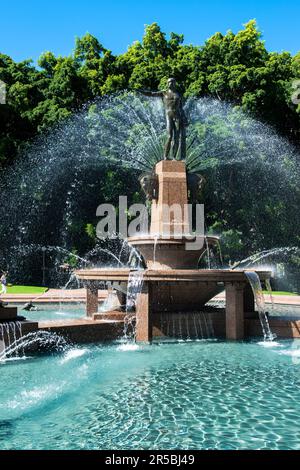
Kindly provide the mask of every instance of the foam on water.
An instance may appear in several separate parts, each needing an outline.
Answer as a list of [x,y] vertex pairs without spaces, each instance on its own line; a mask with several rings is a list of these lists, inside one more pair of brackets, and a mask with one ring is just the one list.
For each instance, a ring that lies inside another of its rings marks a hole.
[[71,349],[65,353],[64,357],[61,361],[61,364],[63,364],[71,360],[84,356],[88,351],[87,349]]
[[300,357],[300,349],[296,349],[298,350],[290,350],[280,351],[279,354],[293,357]]
[[117,347],[117,350],[120,351],[136,351],[141,349],[141,347],[139,345],[135,344],[131,344],[127,343],[129,344],[123,344]]
[[24,410],[32,407],[33,406],[35,407],[39,405],[43,402],[47,401],[47,399],[52,398],[57,395],[64,385],[62,384],[57,385],[53,384],[48,384],[42,387],[36,387],[32,389],[28,390],[24,390],[20,392],[20,394],[10,401],[6,402],[6,407],[13,409],[17,409]]
[[257,343],[258,345],[263,347],[265,348],[282,347],[282,345],[280,343],[272,341],[266,342],[268,341],[262,341]]

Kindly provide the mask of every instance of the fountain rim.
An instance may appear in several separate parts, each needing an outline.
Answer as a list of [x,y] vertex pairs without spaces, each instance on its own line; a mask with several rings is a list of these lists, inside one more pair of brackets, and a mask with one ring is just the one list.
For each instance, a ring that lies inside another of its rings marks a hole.
[[213,243],[219,243],[220,237],[213,235],[204,235],[186,234],[175,236],[176,235],[161,234],[155,235],[157,234],[146,234],[138,235],[127,238],[127,242],[131,244],[133,243],[137,245],[142,244],[174,244],[174,245],[178,244],[189,243],[199,240],[207,241]]
[[259,276],[260,280],[265,280],[272,277],[272,271],[249,269],[245,270],[215,269],[217,270],[201,269],[184,269],[158,270],[149,269],[141,270],[126,268],[113,268],[109,269],[105,268],[97,268],[91,269],[76,270],[75,273],[78,279],[86,281],[114,281],[127,282],[129,277],[130,273],[139,271],[143,273],[143,280],[147,282],[148,281],[183,282],[181,281],[192,282],[216,282],[227,283],[234,282],[249,283],[244,271],[251,271],[256,272]]

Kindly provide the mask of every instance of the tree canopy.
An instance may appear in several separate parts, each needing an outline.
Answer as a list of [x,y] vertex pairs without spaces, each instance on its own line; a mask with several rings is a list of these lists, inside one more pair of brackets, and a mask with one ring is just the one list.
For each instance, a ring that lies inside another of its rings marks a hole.
[[0,106],[0,168],[10,163],[31,138],[74,113],[86,102],[96,97],[127,89],[137,89],[141,88],[156,89],[163,87],[168,76],[175,76],[185,96],[210,96],[231,102],[274,127],[282,134],[297,142],[299,135],[299,124],[300,106],[293,103],[291,99],[294,81],[300,78],[300,52],[293,57],[289,52],[268,52],[255,21],[251,20],[236,34],[229,30],[225,35],[217,33],[207,40],[203,46],[186,45],[182,34],[171,33],[168,38],[157,23],[146,26],[143,39],[132,44],[125,53],[117,56],[103,46],[98,39],[88,33],[81,38],[77,38],[73,53],[67,57],[57,57],[50,51],[45,52],[40,56],[37,68],[29,59],[18,63],[5,54],[0,54],[0,79],[7,85],[7,104]]

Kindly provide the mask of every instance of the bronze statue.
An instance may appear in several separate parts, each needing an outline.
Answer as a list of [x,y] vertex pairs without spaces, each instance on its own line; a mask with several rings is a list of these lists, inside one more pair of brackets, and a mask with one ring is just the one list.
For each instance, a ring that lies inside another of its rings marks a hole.
[[158,198],[158,179],[157,175],[153,172],[151,173],[146,173],[142,174],[140,178],[140,182],[142,189],[146,196],[147,201],[152,201],[153,199],[157,200]]
[[198,173],[188,173],[187,177],[187,181],[189,197],[190,203],[194,204],[198,203],[201,198],[203,198],[203,192],[207,182],[204,176]]
[[176,80],[173,78],[169,78],[167,84],[167,90],[155,92],[142,90],[139,92],[147,96],[160,97],[163,99],[165,110],[167,125],[168,139],[165,146],[164,157],[165,160],[169,159],[170,151],[172,147],[172,155],[173,159],[177,159],[184,160],[186,157],[186,134],[187,120],[183,108],[183,103],[182,98],[176,89]]

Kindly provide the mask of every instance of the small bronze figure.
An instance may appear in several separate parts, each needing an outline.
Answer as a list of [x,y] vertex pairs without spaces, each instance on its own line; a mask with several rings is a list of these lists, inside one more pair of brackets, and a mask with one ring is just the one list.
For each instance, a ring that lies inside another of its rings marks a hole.
[[152,201],[153,199],[157,200],[158,198],[158,179],[157,175],[154,174],[156,173],[143,173],[140,178],[140,182],[142,189],[144,192],[146,196],[147,201]]
[[199,203],[199,201],[203,196],[203,191],[205,187],[206,183],[206,180],[204,176],[198,173],[188,173],[187,178],[187,180],[189,196],[190,203],[195,204]]

